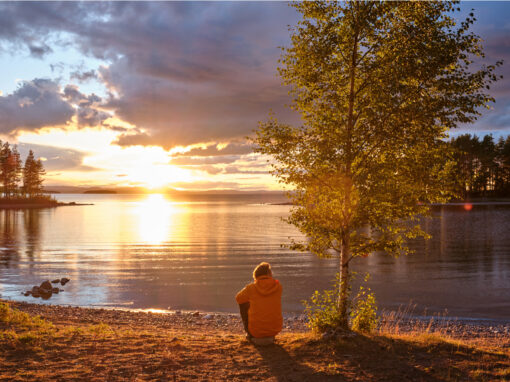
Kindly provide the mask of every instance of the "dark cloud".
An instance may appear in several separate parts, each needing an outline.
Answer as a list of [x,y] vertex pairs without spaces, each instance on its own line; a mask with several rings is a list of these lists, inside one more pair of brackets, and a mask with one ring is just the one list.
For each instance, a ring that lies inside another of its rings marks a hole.
[[86,82],[93,79],[99,79],[95,70],[83,71],[76,70],[78,71],[74,71],[70,74],[70,78],[76,80],[80,82]]
[[79,127],[99,125],[111,115],[101,109],[102,99],[95,94],[87,95],[80,92],[75,85],[67,85],[63,91],[57,82],[47,79],[36,78],[30,81],[23,81],[13,93],[0,97],[0,132],[6,134],[15,134],[20,131],[36,130],[46,126],[64,125],[70,122],[73,116],[76,115]]
[[[283,105],[290,102],[286,90],[281,86],[275,70],[280,52],[277,47],[289,44],[287,24],[294,25],[299,17],[294,10],[282,2],[226,2],[222,3],[172,2],[52,2],[30,3],[5,2],[0,5],[0,46],[23,46],[42,58],[47,52],[45,46],[72,44],[84,54],[99,59],[107,60],[108,64],[96,71],[82,70],[71,75],[72,79],[83,82],[94,77],[104,82],[112,96],[101,105],[115,111],[118,116],[139,127],[137,134],[123,134],[116,143],[120,145],[158,145],[167,149],[175,146],[207,142],[226,142],[238,140],[250,133],[271,109],[284,121],[299,123],[299,119]],[[506,57],[507,61],[501,72],[507,79],[499,82],[492,91],[498,101],[491,117],[483,118],[473,127],[481,130],[490,126],[501,126],[505,124],[506,105],[510,98],[510,55],[508,21],[510,3],[468,3],[461,4],[468,12],[472,6],[480,20],[474,26],[484,39],[489,64]],[[78,116],[85,124],[100,121],[103,117],[95,106],[98,115],[85,108]],[[196,156],[230,155],[238,153],[210,154],[196,149]],[[214,151],[216,146],[209,146],[205,151]]]
[[85,3],[2,4],[0,22],[7,21],[6,27],[0,27],[0,38],[34,44],[33,39],[40,40],[37,36],[65,33],[70,41],[84,53],[99,59],[107,59],[111,64],[100,69],[100,77],[114,96],[107,104],[120,117],[145,130],[147,134],[125,135],[118,140],[118,145],[158,145],[168,149],[175,146],[212,141],[223,142],[246,136],[257,126],[257,121],[265,118],[271,108],[283,118],[297,119],[283,105],[289,101],[286,89],[281,86],[275,70],[280,46],[288,41],[286,25],[296,20],[296,12],[284,3],[101,3]]
[[46,79],[33,79],[35,80],[22,82],[19,87],[11,94],[4,96],[0,96],[0,132],[7,134],[11,134],[18,130],[34,130],[45,126],[60,125],[64,124],[70,121],[75,112],[73,108],[64,98],[57,83]]
[[43,58],[44,55],[52,52],[53,51],[49,46],[44,43],[40,44],[42,45],[29,45],[30,56],[38,58]]
[[98,96],[94,94],[86,95],[80,92],[77,86],[73,85],[67,85],[64,90],[64,98],[78,107],[76,115],[79,126],[98,126],[105,120],[110,117],[110,114],[99,109],[101,107],[102,99]]
[[78,35],[92,23],[98,22],[94,15],[100,15],[103,11],[108,12],[109,4],[93,3],[88,4],[65,2],[24,2],[16,3],[0,2],[0,51],[16,52],[22,49],[33,47],[43,56],[52,50],[43,48],[51,43],[64,45],[70,43],[61,37],[61,32],[70,32]]
[[491,104],[491,110],[481,110],[482,114],[478,121],[473,124],[459,126],[460,128],[452,133],[468,132],[485,134],[491,132],[498,134],[505,133],[510,133],[510,120],[508,117],[510,110],[510,25],[507,20],[510,14],[510,2],[488,2],[478,1],[476,2],[465,2],[461,4],[463,9],[461,15],[468,13],[473,9],[474,14],[477,19],[473,26],[473,31],[483,39],[482,43],[485,55],[483,59],[474,59],[477,65],[483,64],[488,65],[494,64],[498,61],[503,60],[503,65],[497,69],[497,74],[504,77],[491,86],[489,92],[496,100],[495,104]]

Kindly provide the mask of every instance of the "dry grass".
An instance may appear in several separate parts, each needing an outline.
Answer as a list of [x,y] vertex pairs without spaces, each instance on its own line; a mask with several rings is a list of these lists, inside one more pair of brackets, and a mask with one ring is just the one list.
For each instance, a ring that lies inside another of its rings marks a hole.
[[[420,381],[508,380],[510,368],[509,350],[488,345],[484,348],[444,337],[439,333],[401,333],[361,335],[349,339],[324,341],[307,333],[289,333],[278,336],[277,344],[269,347],[256,347],[245,341],[241,330],[201,325],[184,318],[150,320],[154,315],[134,313],[102,313],[92,309],[79,310],[80,315],[75,315],[76,308],[41,307],[44,318],[29,318],[38,324],[32,325],[24,313],[9,307],[9,319],[0,320],[0,332],[4,336],[0,341],[0,381],[57,380],[115,381],[119,380],[183,381],[187,380],[230,381]],[[38,335],[40,329],[45,335],[35,342],[21,339],[23,335]],[[20,306],[34,311],[39,308],[33,306]],[[4,339],[13,335],[17,336],[15,340]]]

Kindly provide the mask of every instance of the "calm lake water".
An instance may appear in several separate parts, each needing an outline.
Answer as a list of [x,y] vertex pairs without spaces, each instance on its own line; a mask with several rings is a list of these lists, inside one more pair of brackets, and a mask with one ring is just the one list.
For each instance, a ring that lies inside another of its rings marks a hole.
[[[90,206],[73,206],[39,210],[0,211],[0,294],[2,298],[32,302],[101,307],[119,307],[137,309],[175,309],[235,312],[237,308],[234,298],[236,292],[250,281],[253,268],[263,260],[272,264],[275,275],[284,285],[283,306],[286,313],[303,311],[301,301],[309,297],[315,290],[329,287],[337,269],[339,259],[320,259],[310,254],[296,253],[279,247],[291,237],[297,237],[300,233],[279,218],[288,214],[289,206],[264,204],[281,201],[272,196],[212,196],[196,197],[192,200],[171,200],[161,195],[57,195],[58,200],[95,203]],[[416,304],[415,314],[449,311],[451,316],[510,320],[510,208],[490,206],[469,211],[445,208],[435,211],[437,217],[424,223],[434,239],[412,243],[416,254],[396,259],[381,254],[353,260],[355,270],[372,274],[370,284],[381,308],[394,309],[412,302]],[[46,301],[22,296],[21,292],[46,280],[67,276],[71,279],[64,292]]]

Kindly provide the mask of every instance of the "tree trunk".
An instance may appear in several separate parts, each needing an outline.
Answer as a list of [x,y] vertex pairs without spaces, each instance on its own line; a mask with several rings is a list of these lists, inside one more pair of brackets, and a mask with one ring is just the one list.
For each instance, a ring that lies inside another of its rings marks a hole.
[[343,239],[340,257],[340,281],[338,302],[338,306],[340,314],[341,321],[340,326],[346,329],[348,328],[348,305],[349,277],[349,239],[347,234],[345,239]]
[[[354,116],[355,96],[356,92],[355,85],[356,72],[359,38],[359,31],[356,25],[353,32],[353,45],[350,64],[349,99],[347,129],[348,140],[345,150],[346,154],[345,161],[345,175],[348,180],[345,191],[346,195],[345,216],[349,216],[352,208],[351,197],[352,165],[352,136],[354,128]],[[343,236],[340,257],[340,287],[338,301],[338,306],[340,314],[340,326],[346,329],[348,328],[348,306],[349,276],[349,270],[348,266],[350,253],[349,230],[347,229]],[[356,8],[356,14],[359,14],[359,3],[353,3]]]

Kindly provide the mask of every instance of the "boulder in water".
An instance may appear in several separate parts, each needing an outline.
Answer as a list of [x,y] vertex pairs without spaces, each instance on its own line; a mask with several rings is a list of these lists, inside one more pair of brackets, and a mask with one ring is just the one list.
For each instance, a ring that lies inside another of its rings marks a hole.
[[70,279],[65,277],[63,278],[61,278],[60,282],[63,287],[68,281],[69,283]]
[[51,291],[46,291],[43,293],[41,293],[41,298],[45,300],[46,300],[50,299],[52,295],[52,291],[50,290]]
[[49,280],[47,280],[40,284],[42,285],[38,286],[42,293],[47,293],[52,291],[52,286]]
[[56,283],[60,283],[62,281],[60,279],[56,279],[52,281],[51,282],[51,283],[56,284]]
[[60,288],[55,287],[53,289],[52,287],[52,292],[56,294],[58,294],[60,290],[58,289]]

